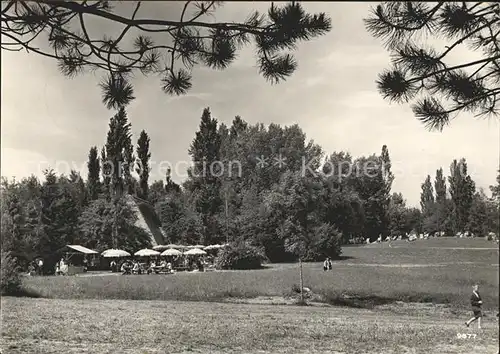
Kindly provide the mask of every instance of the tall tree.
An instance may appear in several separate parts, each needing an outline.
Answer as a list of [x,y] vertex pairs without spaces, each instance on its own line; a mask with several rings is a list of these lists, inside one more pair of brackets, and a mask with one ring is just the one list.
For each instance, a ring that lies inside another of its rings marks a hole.
[[204,237],[203,242],[208,243],[215,241],[222,241],[220,234],[219,225],[215,216],[219,212],[222,205],[222,200],[220,195],[221,181],[224,166],[220,166],[220,146],[221,142],[217,127],[217,120],[211,117],[210,108],[206,108],[203,112],[198,132],[190,147],[189,152],[192,158],[194,165],[188,172],[191,181],[190,190],[194,198],[195,210],[200,213],[202,217],[204,229]]
[[67,179],[70,185],[69,184],[68,190],[78,209],[79,214],[88,203],[89,199],[89,195],[83,179],[80,173],[72,169],[68,178]]
[[165,192],[168,194],[174,194],[174,195],[179,193],[182,191],[180,185],[179,185],[172,180],[171,174],[171,170],[172,169],[168,168],[166,173],[165,184]]
[[[488,2],[440,2],[436,3],[395,1],[379,4],[365,21],[366,28],[373,36],[383,39],[392,56],[392,68],[381,73],[377,82],[379,90],[384,97],[392,101],[401,102],[415,101],[412,107],[415,116],[429,128],[441,130],[449,123],[451,118],[460,112],[471,112],[477,115],[491,116],[497,114],[497,100],[500,93],[500,49],[498,32],[500,4]],[[451,63],[454,54],[469,49],[480,55],[480,59]],[[429,45],[429,37],[444,38],[443,47],[438,50]],[[425,97],[416,99],[426,93]]]
[[110,177],[110,196],[115,206],[114,215],[115,222],[113,223],[112,242],[113,247],[116,248],[119,243],[118,237],[119,227],[119,202],[125,193],[129,192],[133,185],[131,174],[131,170],[134,164],[133,150],[133,146],[131,142],[131,125],[129,122],[124,108],[120,108],[116,115],[110,119],[105,148],[106,150],[106,164]]
[[137,166],[136,171],[139,176],[139,191],[138,196],[146,201],[148,199],[149,177],[150,170],[149,161],[151,156],[150,149],[150,139],[147,133],[142,129],[137,144]]
[[42,206],[41,215],[41,222],[43,229],[43,239],[40,240],[38,253],[45,258],[44,267],[45,271],[51,273],[56,262],[57,258],[61,256],[58,252],[62,247],[68,244],[72,244],[78,228],[78,205],[71,193],[70,181],[66,178],[62,176],[58,178],[52,170],[45,171],[45,181],[42,186],[41,197]]
[[100,164],[97,147],[94,146],[90,149],[88,157],[87,168],[88,168],[87,187],[88,192],[90,200],[96,200],[98,197],[101,189],[100,180]]
[[399,236],[411,231],[407,229],[406,208],[405,201],[401,193],[393,193],[391,197],[390,207],[389,211],[390,221],[390,232],[391,236]]
[[243,133],[248,127],[248,123],[245,122],[240,116],[236,116],[233,121],[230,130],[230,138],[235,139]]
[[[166,93],[180,95],[186,93],[192,86],[191,74],[192,68],[200,63],[212,69],[225,69],[236,59],[238,50],[251,41],[257,45],[257,64],[263,77],[272,82],[278,82],[285,79],[295,71],[297,64],[293,56],[283,51],[293,49],[300,41],[307,41],[327,33],[331,27],[331,20],[323,13],[309,15],[298,2],[293,2],[279,6],[272,4],[267,14],[252,12],[244,22],[216,22],[214,14],[219,7],[220,2],[188,2],[184,4],[179,20],[165,18],[164,14],[150,18],[138,15],[142,1],[137,1],[133,13],[126,15],[120,5],[106,1],[87,2],[41,1],[19,5],[15,1],[2,3],[2,50],[18,51],[22,49],[57,60],[62,74],[71,77],[91,69],[105,72],[106,76],[101,85],[103,103],[109,108],[119,109],[134,100],[134,91],[129,79],[132,74],[139,72],[145,75],[154,74],[162,77],[162,88]],[[89,16],[105,22],[108,27],[127,25],[117,37],[102,39],[102,33],[87,30],[92,26],[85,21]],[[42,32],[48,34],[48,46],[35,46],[31,41]],[[152,32],[157,33],[155,41],[148,35]],[[71,21],[78,15],[81,21]]]
[[467,227],[468,231],[472,232],[476,236],[483,237],[488,234],[488,220],[487,199],[483,192],[479,191],[474,194],[470,210],[468,222]]
[[364,225],[364,233],[371,241],[375,240],[382,234],[386,233],[388,228],[387,209],[387,186],[384,179],[383,172],[380,161],[380,156],[374,155],[366,157],[359,157],[354,161],[352,175],[355,176],[353,183],[362,201],[365,222]]
[[380,159],[382,172],[383,184],[382,198],[384,205],[384,228],[383,233],[388,236],[389,230],[389,226],[390,222],[389,217],[389,207],[391,200],[391,194],[392,184],[394,180],[394,176],[391,170],[391,161],[388,149],[386,145],[383,144]]
[[422,211],[424,214],[430,212],[432,208],[432,206],[434,202],[434,193],[431,181],[431,177],[428,174],[424,182],[421,187],[422,188],[420,204]]
[[328,156],[321,170],[323,174],[323,184],[322,193],[325,212],[325,220],[333,224],[343,234],[343,242],[346,243],[361,236],[364,230],[365,218],[363,206],[364,202],[355,188],[354,177],[351,170],[353,163],[351,155],[342,151],[340,152],[335,152]]
[[444,169],[440,168],[436,171],[436,175],[435,179],[434,186],[436,197],[436,202],[438,203],[442,203],[446,200],[447,194],[446,180],[443,174],[443,170]]
[[149,197],[148,201],[152,204],[155,205],[159,202],[163,201],[163,200],[166,195],[165,188],[163,180],[155,180],[151,185],[149,189]]
[[448,202],[447,197],[447,193],[446,180],[443,174],[443,169],[439,168],[436,172],[434,186],[436,197],[435,199],[436,203],[436,207],[435,209],[437,226],[440,232],[446,228],[447,214],[447,206]]
[[118,171],[123,173],[124,191],[128,194],[134,194],[134,189],[136,182],[132,176],[132,171],[134,170],[135,160],[133,143],[132,142],[131,125],[128,120],[128,118],[124,108],[121,108],[116,116],[117,123],[117,127],[119,127],[119,131],[118,136],[120,137],[118,141],[123,145],[123,166],[122,171]]
[[103,180],[102,187],[102,192],[105,197],[109,199],[111,195],[110,187],[111,181],[111,179],[112,165],[110,165],[110,161],[108,161],[106,153],[106,149],[104,146],[101,151],[101,172]]
[[134,159],[133,154],[133,147],[131,141],[131,125],[128,121],[127,115],[124,108],[121,108],[116,115],[110,119],[106,145],[105,144],[107,162],[111,171],[110,182],[113,199],[118,199],[126,193],[131,184],[131,170],[133,166]]
[[186,204],[182,195],[177,195],[177,196],[168,197],[164,200],[157,203],[156,208],[157,213],[161,222],[162,227],[168,243],[175,243],[183,239],[187,239],[190,237],[185,234],[187,231],[186,223],[189,223],[188,216],[189,212],[186,208]]
[[2,229],[6,233],[2,233],[2,250],[10,252],[14,257],[19,258],[23,257],[25,253],[25,246],[26,246],[24,238],[25,216],[21,205],[21,201],[18,194],[13,189],[6,197],[6,213],[2,217],[2,225],[4,222],[8,229]]
[[472,179],[468,174],[466,161],[463,157],[460,161],[454,160],[450,166],[449,187],[452,205],[452,219],[454,232],[464,232],[468,222],[470,214],[470,210],[472,206],[475,189],[475,184]]

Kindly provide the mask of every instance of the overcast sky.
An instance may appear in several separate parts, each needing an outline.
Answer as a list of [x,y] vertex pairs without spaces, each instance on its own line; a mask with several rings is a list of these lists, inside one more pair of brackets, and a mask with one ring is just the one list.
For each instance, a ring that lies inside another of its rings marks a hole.
[[[163,94],[158,78],[138,76],[134,82],[136,99],[127,110],[132,124],[135,144],[140,130],[145,129],[151,137],[152,160],[157,165],[162,161],[189,161],[188,149],[198,127],[203,108],[210,107],[214,118],[229,125],[237,114],[251,124],[259,122],[287,125],[298,123],[310,139],[321,145],[327,153],[344,150],[355,156],[379,153],[383,144],[388,146],[396,175],[393,190],[403,193],[409,204],[418,205],[421,185],[427,174],[434,176],[436,169],[442,166],[447,174],[452,159],[466,157],[469,169],[478,186],[486,188],[495,182],[499,161],[499,120],[478,120],[464,113],[441,133],[430,133],[415,118],[407,105],[390,104],[377,93],[375,83],[377,75],[389,62],[388,53],[365,31],[362,20],[369,12],[369,3],[324,3],[304,3],[307,10],[324,11],[332,18],[333,29],[330,33],[311,42],[301,44],[296,54],[300,67],[289,80],[273,87],[258,74],[252,48],[243,51],[237,61],[226,71],[196,70],[192,90],[182,98],[173,98]],[[96,145],[101,148],[105,141],[109,119],[115,113],[102,106],[97,76],[91,73],[71,80],[59,74],[56,63],[50,59],[21,52],[13,53],[2,51],[1,70],[2,79],[1,132],[1,175],[19,179],[33,173],[42,177],[42,170],[50,166],[63,173],[72,165],[86,175],[86,164],[89,147]],[[233,3],[225,4],[217,13],[217,20],[243,20],[253,9],[266,10],[270,3]],[[148,13],[171,15],[179,12],[180,3],[151,3],[144,7],[139,17],[146,17]],[[473,52],[462,51],[453,59],[462,61],[474,56]],[[151,180],[164,179],[157,168],[153,167]],[[94,31],[111,31],[115,29],[95,24]],[[173,178],[178,182],[183,180],[184,168]]]

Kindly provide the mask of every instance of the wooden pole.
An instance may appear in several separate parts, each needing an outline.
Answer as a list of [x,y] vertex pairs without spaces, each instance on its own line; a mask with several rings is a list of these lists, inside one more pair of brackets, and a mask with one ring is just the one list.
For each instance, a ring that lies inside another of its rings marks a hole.
[[226,238],[226,243],[229,243],[229,239],[228,222],[228,202],[227,191],[226,189],[225,196],[225,214]]
[[300,280],[300,297],[302,303],[304,301],[303,286],[303,280],[302,263],[301,258],[299,258],[299,262]]
[[118,203],[116,199],[115,198],[114,205],[113,219],[112,232],[112,246],[115,250],[117,247],[118,227],[117,223],[118,217]]

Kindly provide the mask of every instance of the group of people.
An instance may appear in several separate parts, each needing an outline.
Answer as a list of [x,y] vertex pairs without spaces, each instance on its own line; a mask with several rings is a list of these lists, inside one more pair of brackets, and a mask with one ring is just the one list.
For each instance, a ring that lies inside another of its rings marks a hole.
[[68,265],[64,258],[61,258],[60,261],[57,262],[56,265],[55,275],[62,275],[66,274],[68,269]]
[[199,258],[193,259],[183,259],[179,258],[168,261],[164,259],[152,259],[148,262],[143,263],[137,260],[126,260],[119,264],[114,258],[110,263],[111,272],[120,272],[123,274],[147,274],[164,272],[171,273],[176,269],[187,270],[197,270],[201,272],[205,271],[205,266],[207,262]]
[[[163,260],[157,265],[153,259],[145,268],[141,263],[136,260],[130,261],[132,260],[127,260],[121,264],[120,270],[122,274],[140,274],[145,273],[149,274],[153,273],[158,273],[162,271],[169,273],[173,272],[172,264]],[[117,267],[117,263],[113,260],[110,265],[112,269]]]
[[29,263],[28,268],[28,274],[31,276],[38,275],[42,275],[43,273],[43,266],[44,264],[43,259],[39,258]]

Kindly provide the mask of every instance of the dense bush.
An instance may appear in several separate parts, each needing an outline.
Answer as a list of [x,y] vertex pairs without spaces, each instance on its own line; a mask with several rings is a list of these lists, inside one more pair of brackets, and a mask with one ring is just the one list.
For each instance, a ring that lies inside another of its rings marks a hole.
[[14,295],[20,292],[21,286],[22,280],[21,282],[20,270],[18,266],[15,258],[11,257],[10,253],[2,251],[1,254],[1,295]]
[[342,233],[338,231],[335,227],[327,223],[323,223],[323,224],[315,228],[314,231],[310,237],[311,241],[303,259],[305,261],[323,261],[327,256],[333,259],[337,259],[341,255],[342,251],[341,249]]
[[244,243],[240,243],[236,244],[233,244],[221,250],[216,262],[216,267],[219,269],[237,269],[241,270],[250,269],[258,269],[262,267],[262,263],[265,259],[265,256],[257,248]]

